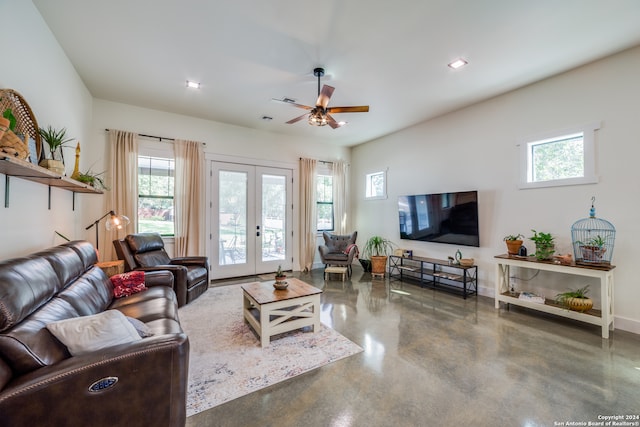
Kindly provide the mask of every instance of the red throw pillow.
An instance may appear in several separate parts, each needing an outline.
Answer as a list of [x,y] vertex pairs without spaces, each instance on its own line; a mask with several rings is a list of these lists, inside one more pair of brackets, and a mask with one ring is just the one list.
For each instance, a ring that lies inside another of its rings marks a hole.
[[117,298],[128,296],[147,289],[145,285],[145,277],[143,271],[131,271],[131,272],[113,275],[110,279],[114,287],[114,296]]

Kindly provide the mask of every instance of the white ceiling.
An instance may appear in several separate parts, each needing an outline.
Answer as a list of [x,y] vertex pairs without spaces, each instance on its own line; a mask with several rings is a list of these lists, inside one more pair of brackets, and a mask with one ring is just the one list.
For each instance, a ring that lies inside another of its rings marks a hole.
[[[197,117],[235,125],[308,138],[344,146],[352,146],[531,83],[640,44],[640,0],[364,0],[107,0],[32,0],[92,94],[96,98]],[[314,105],[317,95],[317,81],[311,70],[321,65],[329,75],[321,81],[337,88],[328,106],[370,105],[369,113],[334,114],[336,119],[349,121],[347,125],[337,129],[312,127],[304,121],[291,125],[284,123],[305,111],[271,99],[289,97],[302,104]],[[456,71],[446,65],[460,56],[469,61],[469,65]],[[201,90],[186,89],[186,79],[202,82]],[[261,120],[262,116],[274,117],[271,121]]]

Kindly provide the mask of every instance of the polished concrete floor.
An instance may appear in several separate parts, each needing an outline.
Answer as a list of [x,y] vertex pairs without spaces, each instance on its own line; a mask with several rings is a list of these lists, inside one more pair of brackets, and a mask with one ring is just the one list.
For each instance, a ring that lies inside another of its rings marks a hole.
[[539,426],[582,425],[603,421],[603,417],[615,415],[632,416],[640,414],[640,335],[614,330],[609,340],[602,340],[599,327],[514,307],[495,310],[493,299],[481,296],[464,299],[455,295],[389,280],[373,280],[358,267],[354,267],[354,273],[350,281],[323,281],[322,269],[296,276],[324,290],[322,298],[322,321],[362,347],[363,352],[187,418],[187,426],[292,426],[299,427],[385,426]]

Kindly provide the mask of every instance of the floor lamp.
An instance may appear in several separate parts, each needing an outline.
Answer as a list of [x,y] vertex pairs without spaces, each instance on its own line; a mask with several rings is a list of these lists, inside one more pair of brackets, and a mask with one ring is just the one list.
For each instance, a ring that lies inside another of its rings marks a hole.
[[110,217],[105,223],[106,230],[110,230],[114,229],[118,230],[122,229],[127,226],[130,222],[129,218],[123,215],[118,215],[112,210],[111,210],[85,228],[88,230],[95,226],[96,240],[96,251],[99,247],[99,229],[98,225],[101,220],[108,216]]

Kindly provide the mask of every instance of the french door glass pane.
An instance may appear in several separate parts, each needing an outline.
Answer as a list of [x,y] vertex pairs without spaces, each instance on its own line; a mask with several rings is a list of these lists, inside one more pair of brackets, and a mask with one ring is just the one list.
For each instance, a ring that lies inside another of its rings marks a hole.
[[285,249],[284,245],[285,239],[286,201],[286,185],[285,176],[271,175],[265,175],[262,175],[262,223],[263,227],[262,240],[262,261],[266,261],[283,260],[285,256]]
[[246,241],[247,237],[247,194],[248,176],[246,172],[220,171],[219,176],[219,210],[220,264],[242,264],[246,263],[247,255]]

